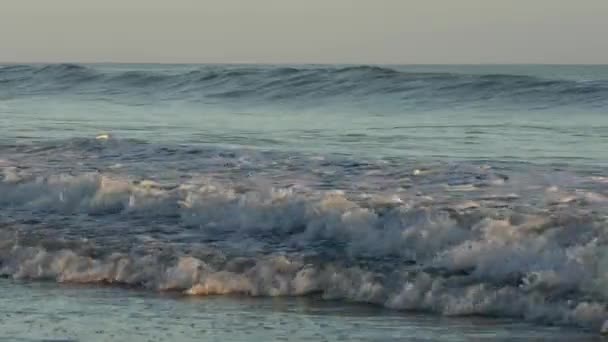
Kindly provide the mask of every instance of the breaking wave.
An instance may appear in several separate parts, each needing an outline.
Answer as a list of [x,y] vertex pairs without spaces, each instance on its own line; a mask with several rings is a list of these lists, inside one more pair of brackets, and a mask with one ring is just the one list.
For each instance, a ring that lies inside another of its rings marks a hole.
[[[296,185],[298,175],[280,167],[281,160],[266,156],[293,184],[261,182],[244,177],[216,178],[201,166],[197,174],[180,173],[172,177],[144,178],[143,173],[99,163],[100,171],[86,171],[86,163],[64,172],[49,166],[36,170],[39,160],[23,159],[12,153],[10,159],[0,161],[0,275],[17,279],[106,284],[161,291],[178,291],[188,295],[238,294],[256,296],[298,296],[318,294],[327,299],[369,303],[395,309],[432,312],[447,315],[479,315],[518,318],[542,323],[576,325],[597,330],[608,317],[608,252],[608,180],[599,176],[573,175],[570,181],[557,174],[545,174],[537,179],[489,166],[471,165],[456,169],[448,165],[407,170],[400,178],[401,187],[379,183],[378,187],[340,187],[325,189],[314,183]],[[392,174],[409,166],[380,164],[380,170],[361,162],[366,173],[362,177],[369,180],[383,171]],[[353,172],[353,166],[321,159],[316,167],[339,174],[343,168]],[[224,152],[217,154],[236,163],[244,157]],[[80,153],[96,153],[100,150],[87,148]],[[341,72],[370,72],[367,68]],[[29,151],[26,158],[40,158],[33,153]],[[72,147],[66,163],[77,150]],[[357,185],[352,175],[349,184]]]

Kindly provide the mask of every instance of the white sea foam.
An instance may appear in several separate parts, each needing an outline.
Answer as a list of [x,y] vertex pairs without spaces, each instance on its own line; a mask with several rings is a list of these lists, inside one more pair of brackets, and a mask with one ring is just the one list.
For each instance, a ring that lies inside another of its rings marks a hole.
[[[176,185],[150,180],[134,181],[124,177],[99,174],[32,176],[13,168],[4,168],[0,190],[2,211],[18,218],[16,224],[6,227],[0,248],[1,274],[18,279],[52,279],[60,282],[103,283],[140,287],[162,291],[179,291],[189,295],[203,295],[236,293],[257,296],[289,296],[319,293],[325,298],[371,303],[396,309],[429,311],[449,315],[484,315],[516,317],[540,322],[581,325],[599,330],[608,316],[605,305],[608,298],[608,265],[605,193],[549,188],[538,199],[529,200],[525,194],[498,193],[487,187],[469,199],[437,193],[420,196],[408,193],[355,195],[345,191],[297,191],[291,188],[249,187],[199,177]],[[148,239],[149,249],[128,243],[104,244],[109,237],[103,225],[90,228],[84,220],[80,228],[91,237],[85,242],[51,242],[53,234],[42,227],[37,232],[47,237],[37,239],[19,229],[18,216],[24,212],[32,214],[39,211],[63,215],[101,215],[100,225],[137,218],[140,225],[168,219],[167,227],[179,226],[182,234],[189,231],[194,240]],[[229,252],[203,252],[196,236],[222,236],[224,246],[236,246]],[[94,245],[94,252],[78,245]]]

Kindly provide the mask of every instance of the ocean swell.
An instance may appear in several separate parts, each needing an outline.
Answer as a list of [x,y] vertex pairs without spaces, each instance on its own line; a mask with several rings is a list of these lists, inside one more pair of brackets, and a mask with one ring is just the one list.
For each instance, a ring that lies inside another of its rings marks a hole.
[[530,109],[539,109],[565,105],[582,105],[594,108],[605,106],[608,95],[608,84],[605,80],[579,81],[564,79],[547,79],[524,75],[415,72],[402,71],[385,67],[369,66],[336,67],[328,66],[280,67],[262,66],[193,66],[162,71],[154,70],[105,69],[101,67],[66,64],[51,65],[20,65],[0,67],[0,96],[23,96],[47,94],[68,94],[94,96],[118,96],[122,95],[152,97],[165,100],[176,99],[209,102],[259,101],[263,103],[286,102],[347,100],[357,103],[379,102],[392,103],[396,106],[412,105],[421,106],[469,105],[473,104],[514,107],[523,106]]

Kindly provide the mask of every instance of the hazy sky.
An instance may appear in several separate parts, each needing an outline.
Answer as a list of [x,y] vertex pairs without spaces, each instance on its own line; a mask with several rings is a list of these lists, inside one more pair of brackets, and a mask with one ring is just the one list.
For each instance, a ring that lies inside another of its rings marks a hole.
[[608,0],[244,0],[0,0],[0,62],[198,62],[335,63],[608,63]]

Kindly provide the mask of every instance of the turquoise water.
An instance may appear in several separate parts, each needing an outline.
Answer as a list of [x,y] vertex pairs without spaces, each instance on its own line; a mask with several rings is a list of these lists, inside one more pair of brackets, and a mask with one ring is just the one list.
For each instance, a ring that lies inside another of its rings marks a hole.
[[0,65],[0,270],[4,315],[0,320],[4,340],[112,340],[119,336],[135,340],[300,340],[421,341],[593,339],[608,317],[608,229],[608,66],[453,66],[197,65],[67,65]]

